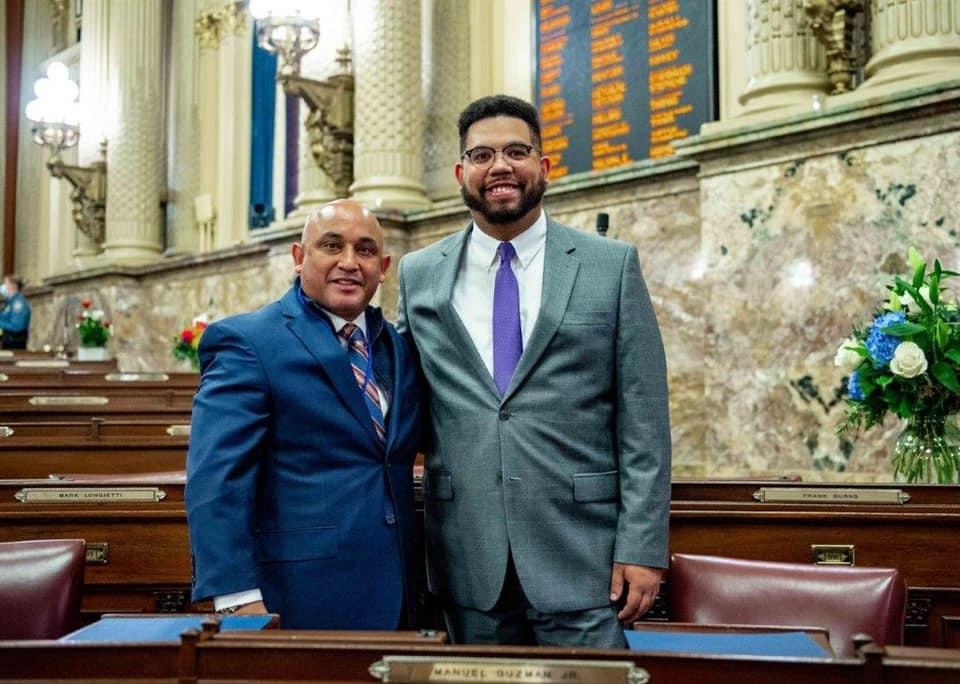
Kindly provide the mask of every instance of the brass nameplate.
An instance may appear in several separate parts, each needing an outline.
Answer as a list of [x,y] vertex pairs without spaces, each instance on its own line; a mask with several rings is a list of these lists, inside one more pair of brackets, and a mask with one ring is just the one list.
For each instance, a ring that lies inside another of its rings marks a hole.
[[9,376],[3,373],[0,373],[0,382],[6,382],[9,380]]
[[387,656],[369,667],[370,674],[383,682],[403,682],[408,683],[431,682],[485,682],[496,683],[519,682],[527,684],[555,684],[559,682],[576,682],[595,684],[647,684],[650,680],[649,673],[628,661],[546,660],[414,656]]
[[109,548],[109,543],[105,542],[87,542],[86,547],[86,554],[85,559],[87,564],[94,565],[104,565],[108,564]]
[[112,382],[165,382],[169,380],[169,376],[164,373],[110,373],[105,375],[105,380]]
[[149,503],[158,502],[166,498],[166,493],[158,487],[63,487],[23,488],[14,494],[15,499],[23,503],[61,503],[98,502]]
[[184,425],[171,425],[166,428],[166,432],[168,435],[173,437],[178,436],[189,436],[191,427],[189,424]]
[[58,360],[53,359],[49,360],[17,360],[14,365],[18,367],[31,368],[64,368],[70,366],[70,362],[66,360]]
[[842,565],[851,566],[855,564],[855,549],[854,545],[817,545],[810,545],[813,553],[813,562],[818,565]]
[[7,426],[0,426],[0,437],[10,437],[15,433],[14,429]]
[[74,395],[45,395],[43,396],[33,396],[28,400],[31,405],[40,406],[101,406],[109,403],[109,397]]
[[910,495],[900,489],[832,488],[802,487],[762,487],[753,494],[754,499],[763,503],[834,503],[857,504],[902,504],[910,501]]

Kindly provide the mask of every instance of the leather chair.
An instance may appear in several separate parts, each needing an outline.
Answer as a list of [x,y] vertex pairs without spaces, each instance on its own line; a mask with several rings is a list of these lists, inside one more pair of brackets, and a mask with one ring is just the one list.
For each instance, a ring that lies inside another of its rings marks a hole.
[[906,584],[896,569],[785,563],[677,553],[672,555],[668,581],[668,596],[671,620],[679,622],[722,624],[819,627],[828,629],[830,644],[837,656],[855,656],[852,638],[857,633],[868,634],[877,645],[902,645],[906,600]]
[[78,627],[83,586],[85,561],[85,541],[73,539],[0,542],[0,639],[52,639],[60,637]]

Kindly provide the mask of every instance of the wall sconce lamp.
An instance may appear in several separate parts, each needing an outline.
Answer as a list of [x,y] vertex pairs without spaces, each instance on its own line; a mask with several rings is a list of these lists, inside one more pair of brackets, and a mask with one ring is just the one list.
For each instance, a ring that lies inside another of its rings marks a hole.
[[319,42],[321,5],[313,0],[250,0],[249,9],[257,24],[257,39],[260,47],[278,55],[280,63],[277,79],[286,94],[301,97],[310,111],[305,123],[312,155],[319,168],[332,179],[338,196],[345,196],[353,179],[353,102],[354,80],[350,70],[351,61],[349,48],[345,47],[338,50],[337,62],[341,72],[321,81],[300,76],[301,57],[315,47]]
[[73,217],[79,230],[96,242],[102,242],[104,237],[106,186],[106,141],[101,143],[101,158],[89,166],[77,166],[64,164],[60,156],[62,150],[75,146],[79,139],[79,106],[77,102],[79,91],[77,84],[70,80],[67,67],[58,61],[48,65],[47,77],[38,79],[33,87],[37,98],[26,106],[26,116],[32,123],[33,141],[49,149],[51,153],[47,166],[53,178],[65,178],[72,186]]

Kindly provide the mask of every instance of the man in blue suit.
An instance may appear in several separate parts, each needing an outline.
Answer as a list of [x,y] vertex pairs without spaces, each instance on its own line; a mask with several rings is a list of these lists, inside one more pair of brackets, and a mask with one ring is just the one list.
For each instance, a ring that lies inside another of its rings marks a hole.
[[562,226],[543,211],[542,202],[550,170],[550,158],[543,155],[538,112],[528,103],[509,96],[492,96],[473,102],[459,117],[461,157],[454,170],[473,222],[461,231],[402,259],[398,327],[414,339],[429,388],[429,411],[432,440],[426,441],[424,491],[430,587],[440,595],[452,639],[456,642],[626,647],[621,621],[629,625],[652,606],[668,557],[671,449],[665,356],[654,310],[642,276],[636,247]]
[[292,251],[297,280],[283,298],[255,312],[237,315],[209,325],[199,347],[202,375],[194,405],[187,469],[186,505],[194,564],[193,600],[213,599],[217,611],[246,613],[277,612],[285,628],[390,630],[410,623],[413,521],[412,466],[417,447],[419,415],[415,363],[405,342],[376,308],[368,306],[390,264],[379,223],[373,215],[354,201],[338,200],[312,213]]

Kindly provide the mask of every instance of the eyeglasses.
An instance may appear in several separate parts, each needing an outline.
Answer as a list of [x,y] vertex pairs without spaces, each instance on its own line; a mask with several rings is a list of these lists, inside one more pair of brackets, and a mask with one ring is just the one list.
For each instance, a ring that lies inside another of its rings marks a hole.
[[483,169],[492,165],[498,152],[502,153],[503,157],[508,163],[515,164],[520,164],[529,158],[531,151],[535,150],[534,146],[521,143],[512,143],[499,150],[485,146],[478,146],[463,152],[461,158],[465,157],[475,166]]

